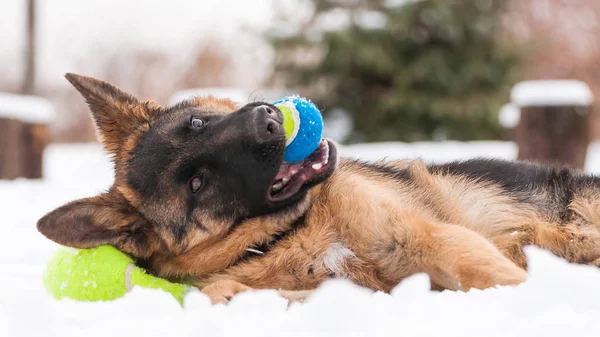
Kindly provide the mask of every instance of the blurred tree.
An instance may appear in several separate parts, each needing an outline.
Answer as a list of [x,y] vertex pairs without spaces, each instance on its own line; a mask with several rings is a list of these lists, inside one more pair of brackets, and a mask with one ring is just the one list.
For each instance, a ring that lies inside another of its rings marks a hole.
[[518,54],[501,41],[498,32],[503,5],[502,0],[362,0],[312,0],[314,14],[291,29],[283,24],[293,22],[294,12],[283,20],[271,33],[270,37],[276,50],[276,65],[273,82],[297,88],[318,103],[325,112],[341,107],[350,113],[354,121],[354,132],[346,142],[399,140],[412,141],[439,139],[471,140],[500,138],[501,132],[497,116],[501,104],[506,102],[518,61]]

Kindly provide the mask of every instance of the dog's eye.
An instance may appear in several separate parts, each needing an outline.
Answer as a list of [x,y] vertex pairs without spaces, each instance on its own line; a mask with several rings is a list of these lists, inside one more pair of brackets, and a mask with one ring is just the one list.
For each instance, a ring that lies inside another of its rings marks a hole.
[[190,182],[190,188],[192,193],[195,194],[201,188],[202,184],[202,177],[201,175],[197,175],[193,177]]
[[191,126],[194,128],[199,128],[203,126],[205,124],[203,120],[199,118],[193,117],[192,117],[190,121]]

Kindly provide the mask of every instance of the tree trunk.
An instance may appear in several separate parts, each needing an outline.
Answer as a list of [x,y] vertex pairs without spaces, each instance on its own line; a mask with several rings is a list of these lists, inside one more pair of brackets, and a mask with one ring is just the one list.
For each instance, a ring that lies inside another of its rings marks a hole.
[[22,93],[30,95],[34,93],[35,89],[36,59],[36,0],[27,0],[27,7],[26,11],[27,15],[26,20],[26,38],[25,61],[22,89]]

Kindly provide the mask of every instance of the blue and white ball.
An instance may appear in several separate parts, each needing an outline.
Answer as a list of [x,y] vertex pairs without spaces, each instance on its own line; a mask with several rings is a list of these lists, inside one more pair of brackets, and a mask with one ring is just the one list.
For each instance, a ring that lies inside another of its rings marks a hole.
[[286,135],[286,150],[284,156],[284,161],[290,163],[294,163],[302,161],[314,152],[318,147],[322,138],[323,128],[323,122],[321,113],[314,103],[309,100],[296,95],[292,95],[279,100],[273,103],[283,114],[284,120],[283,124]]

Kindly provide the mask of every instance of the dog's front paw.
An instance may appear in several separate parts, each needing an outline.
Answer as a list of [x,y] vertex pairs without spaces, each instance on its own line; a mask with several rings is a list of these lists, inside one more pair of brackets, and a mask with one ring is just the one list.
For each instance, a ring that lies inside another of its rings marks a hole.
[[278,290],[279,295],[288,300],[290,304],[293,302],[304,302],[304,300],[313,292],[310,290],[301,290],[297,291],[281,290],[282,289]]
[[210,284],[202,289],[201,292],[207,295],[210,299],[212,304],[223,303],[228,303],[231,298],[235,295],[242,292],[253,289],[238,282],[231,280],[221,280]]
[[[202,289],[201,292],[207,295],[210,299],[212,304],[222,303],[225,304],[229,302],[233,296],[245,291],[252,290],[254,289],[241,283],[231,280],[221,280],[210,284]],[[308,290],[292,291],[279,289],[278,294],[284,298],[287,299],[290,304],[293,302],[303,302],[312,291]]]

